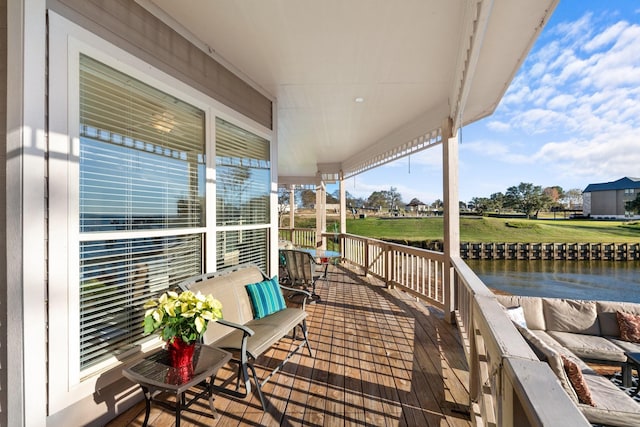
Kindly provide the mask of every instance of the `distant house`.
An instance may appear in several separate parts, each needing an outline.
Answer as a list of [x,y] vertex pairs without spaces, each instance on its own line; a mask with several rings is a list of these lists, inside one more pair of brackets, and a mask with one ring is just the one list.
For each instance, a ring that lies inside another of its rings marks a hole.
[[583,215],[589,215],[594,218],[631,218],[640,216],[629,213],[625,209],[625,203],[635,199],[640,192],[640,178],[625,177],[612,182],[589,184],[583,192]]
[[413,198],[406,206],[406,210],[410,212],[413,212],[422,213],[427,211],[427,205],[422,202],[416,198]]

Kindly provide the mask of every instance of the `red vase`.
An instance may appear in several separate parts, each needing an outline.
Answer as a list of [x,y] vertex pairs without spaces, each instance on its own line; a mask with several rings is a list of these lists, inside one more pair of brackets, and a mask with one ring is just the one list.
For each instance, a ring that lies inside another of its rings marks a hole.
[[172,367],[177,368],[192,367],[194,350],[195,350],[195,342],[189,343],[185,343],[180,337],[174,337],[174,339],[167,342],[167,348],[169,356],[169,360]]

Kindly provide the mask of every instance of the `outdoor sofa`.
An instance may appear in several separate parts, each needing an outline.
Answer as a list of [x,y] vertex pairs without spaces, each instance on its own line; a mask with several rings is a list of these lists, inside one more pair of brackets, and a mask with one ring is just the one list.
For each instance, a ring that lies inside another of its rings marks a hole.
[[502,295],[496,295],[497,299],[507,310],[525,339],[542,360],[547,361],[564,389],[591,423],[603,425],[631,427],[640,426],[640,405],[605,377],[586,364],[620,365],[626,383],[630,383],[632,366],[627,362],[626,352],[640,352],[640,331],[634,321],[640,320],[640,304],[617,302]]

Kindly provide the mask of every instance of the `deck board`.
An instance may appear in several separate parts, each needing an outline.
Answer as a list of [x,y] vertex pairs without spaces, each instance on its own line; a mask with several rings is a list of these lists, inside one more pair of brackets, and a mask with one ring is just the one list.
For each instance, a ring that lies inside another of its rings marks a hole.
[[[471,425],[466,411],[468,400],[468,370],[457,330],[444,320],[442,311],[426,304],[399,290],[385,288],[375,279],[365,278],[342,266],[331,266],[328,281],[319,281],[317,290],[323,300],[308,307],[309,338],[316,357],[310,357],[304,347],[263,388],[267,405],[266,410],[262,410],[255,394],[243,400],[219,395],[214,402],[220,418],[215,420],[205,416],[184,413],[181,425],[186,427],[210,425],[223,426],[366,426],[440,426],[459,427]],[[285,338],[257,361],[258,374],[263,375],[283,360],[294,343]],[[144,403],[140,402],[111,422],[108,427],[141,426],[144,419]],[[174,414],[153,405],[149,426],[174,426]],[[219,378],[228,378],[234,374],[236,368],[228,364],[219,373]],[[198,409],[209,412],[205,401]]]

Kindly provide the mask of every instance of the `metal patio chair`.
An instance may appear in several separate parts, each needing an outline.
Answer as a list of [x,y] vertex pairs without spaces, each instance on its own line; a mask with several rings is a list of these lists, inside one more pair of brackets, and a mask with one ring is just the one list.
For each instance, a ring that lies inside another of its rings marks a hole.
[[326,270],[324,265],[318,264],[312,256],[308,252],[292,249],[281,249],[279,254],[287,274],[288,286],[300,286],[305,289],[311,288],[311,295],[314,300],[319,300],[320,298],[316,291],[316,284],[317,280],[326,279]]

